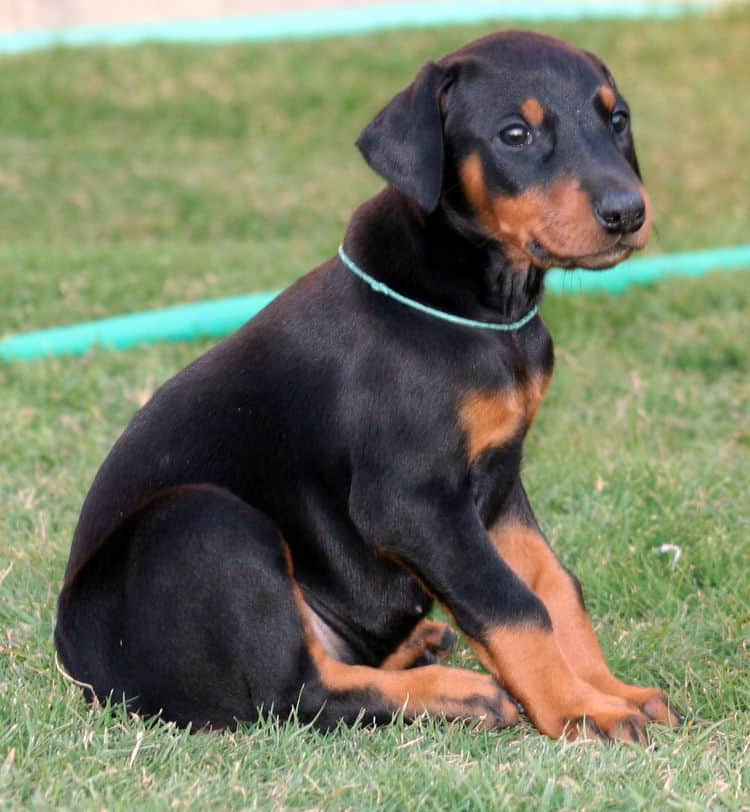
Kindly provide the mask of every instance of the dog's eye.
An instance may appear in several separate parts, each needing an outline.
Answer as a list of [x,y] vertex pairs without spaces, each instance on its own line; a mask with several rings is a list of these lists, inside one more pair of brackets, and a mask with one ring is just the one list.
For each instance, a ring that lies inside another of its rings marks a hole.
[[522,147],[531,144],[532,140],[532,132],[526,127],[519,124],[512,124],[500,131],[499,136],[503,143],[511,147]]
[[629,117],[626,111],[618,110],[612,113],[611,120],[611,126],[615,133],[620,134],[624,132],[627,128],[629,123]]

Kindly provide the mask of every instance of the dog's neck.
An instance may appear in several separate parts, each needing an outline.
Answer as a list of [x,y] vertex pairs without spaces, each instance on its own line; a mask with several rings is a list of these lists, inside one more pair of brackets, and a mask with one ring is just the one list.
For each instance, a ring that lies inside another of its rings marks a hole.
[[530,265],[520,266],[510,261],[498,243],[483,236],[466,217],[455,211],[441,207],[431,215],[425,214],[418,205],[392,187],[387,188],[361,205],[352,217],[344,242],[347,251],[366,272],[400,293],[428,305],[462,317],[491,322],[509,322],[523,317],[542,297],[544,271]]

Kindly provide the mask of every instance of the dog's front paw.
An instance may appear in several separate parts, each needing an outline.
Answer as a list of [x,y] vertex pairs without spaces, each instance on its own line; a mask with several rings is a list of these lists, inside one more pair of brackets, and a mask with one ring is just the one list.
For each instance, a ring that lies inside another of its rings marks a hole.
[[647,688],[618,682],[612,690],[613,694],[620,697],[636,708],[651,721],[663,724],[675,729],[680,727],[684,719],[684,715],[677,706],[671,703],[665,692],[657,688]]
[[676,729],[680,727],[684,720],[684,715],[680,709],[670,701],[665,692],[659,689],[644,689],[651,692],[651,696],[647,698],[639,704],[639,708],[649,719]]
[[568,722],[564,728],[563,735],[569,739],[597,739],[608,742],[621,741],[644,745],[648,744],[646,729],[648,720],[645,715],[633,709],[628,709],[617,711],[594,709],[591,714]]
[[[479,727],[485,729],[502,729],[516,724],[521,716],[517,704],[499,683],[491,676],[475,672],[452,669],[452,672],[461,674],[460,687],[465,710],[455,715],[470,720],[475,719],[479,721]],[[455,681],[451,688],[457,687]]]
[[516,703],[498,683],[493,680],[496,692],[495,697],[491,700],[483,702],[485,710],[480,727],[494,729],[503,729],[514,725],[520,720],[520,713]]
[[646,729],[649,719],[647,715],[626,701],[594,690],[586,690],[561,708],[527,709],[528,713],[540,731],[554,739],[565,738],[571,740],[580,738],[630,742],[644,745],[648,743]]

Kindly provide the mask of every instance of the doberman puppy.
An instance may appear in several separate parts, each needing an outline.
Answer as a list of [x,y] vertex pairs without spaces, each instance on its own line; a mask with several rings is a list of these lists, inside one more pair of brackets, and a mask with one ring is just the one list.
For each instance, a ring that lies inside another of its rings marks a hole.
[[[133,419],[100,468],[82,509],[59,602],[56,644],[63,664],[92,697],[125,699],[131,709],[196,727],[222,728],[257,718],[260,709],[330,727],[340,720],[390,721],[394,712],[479,720],[486,726],[505,727],[518,719],[517,700],[540,731],[551,737],[584,735],[644,742],[649,719],[676,726],[680,719],[662,691],[623,684],[607,668],[582,599],[580,585],[553,554],[534,517],[520,477],[521,448],[551,377],[554,347],[537,309],[548,267],[608,268],[645,245],[651,225],[650,203],[640,180],[627,105],[600,59],[558,40],[530,32],[508,31],[488,36],[422,68],[413,83],[390,102],[364,130],[357,144],[367,162],[389,185],[354,212],[340,253],[295,283],[252,321],[164,384]],[[444,606],[490,674],[435,664],[454,637],[446,625],[425,619],[435,600]]]

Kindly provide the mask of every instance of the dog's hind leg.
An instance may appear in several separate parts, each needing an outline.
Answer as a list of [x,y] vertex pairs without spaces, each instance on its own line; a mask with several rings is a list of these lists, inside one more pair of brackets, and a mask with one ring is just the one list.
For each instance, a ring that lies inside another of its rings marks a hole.
[[400,711],[407,720],[425,714],[449,720],[460,720],[477,723],[483,728],[503,728],[515,723],[520,718],[517,706],[500,685],[490,676],[465,669],[433,665],[414,667],[403,670],[344,664],[332,658],[308,632],[308,646],[319,676],[313,692],[301,698],[306,712],[314,712],[317,727],[327,729],[338,722],[387,723]]
[[456,643],[457,637],[454,631],[446,623],[425,619],[416,625],[409,636],[400,644],[398,648],[381,663],[380,667],[389,670],[399,670],[432,663],[448,656]]
[[60,595],[56,641],[62,662],[75,679],[90,684],[100,701],[111,695],[116,703],[125,700],[131,710],[194,726],[218,728],[235,726],[237,720],[255,720],[260,708],[285,716],[296,705],[302,685],[316,679],[286,568],[280,532],[266,516],[223,489],[204,485],[190,485],[163,491],[125,520]]
[[63,664],[75,679],[90,684],[98,699],[126,700],[129,709],[198,728],[231,728],[239,721],[255,721],[261,709],[284,718],[296,709],[299,719],[325,729],[341,721],[388,721],[401,710],[409,718],[425,712],[451,719],[480,719],[485,726],[504,726],[516,720],[519,711],[491,676],[434,665],[402,671],[343,664],[329,655],[314,634],[304,599],[291,571],[289,553],[277,528],[266,516],[224,490],[210,486],[184,486],[160,493],[122,524],[61,594],[56,640]]
[[[318,675],[313,691],[302,697],[302,704],[306,710],[314,711],[317,726],[325,729],[340,720],[350,723],[357,721],[382,723],[390,721],[395,713],[402,712],[407,719],[426,714],[450,720],[478,721],[485,728],[502,728],[515,723],[519,716],[517,706],[493,677],[464,669],[432,665],[409,668],[413,661],[411,656],[401,656],[412,651],[411,645],[395,653],[407,667],[397,670],[398,662],[378,668],[368,666],[344,664],[331,656],[316,635],[302,591],[294,579],[292,558],[287,549],[287,563],[299,614],[304,626],[307,648]],[[438,631],[443,641],[448,626],[430,621],[422,621],[428,625],[419,624],[408,641],[424,633],[428,639]],[[423,654],[426,647],[417,645]]]

